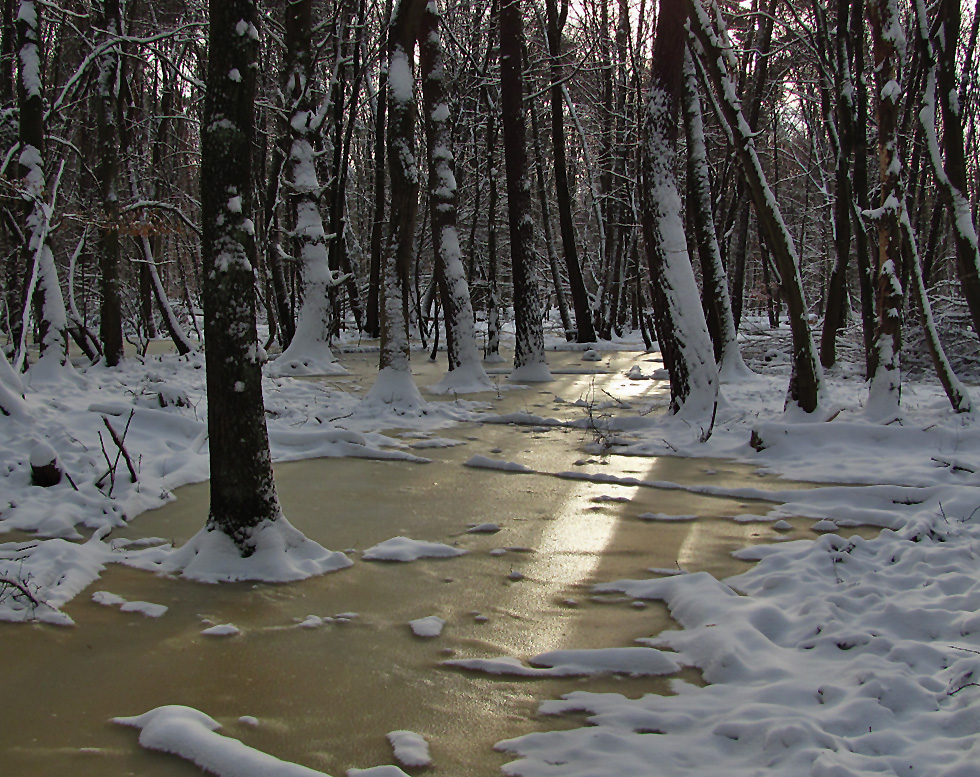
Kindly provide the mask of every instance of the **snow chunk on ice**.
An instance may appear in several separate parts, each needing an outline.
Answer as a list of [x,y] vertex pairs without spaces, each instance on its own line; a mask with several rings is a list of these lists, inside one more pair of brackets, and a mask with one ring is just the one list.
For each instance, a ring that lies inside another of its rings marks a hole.
[[246,745],[238,740],[215,733],[222,726],[209,716],[193,708],[177,705],[170,705],[157,708],[139,716],[113,718],[112,722],[141,729],[139,743],[144,748],[173,754],[190,761],[209,773],[223,777],[246,777],[251,774],[266,777],[326,777],[322,773],[294,763],[283,761]]
[[241,631],[236,625],[230,624],[221,624],[212,626],[201,631],[201,634],[207,636],[221,637],[228,636],[235,636],[241,634]]
[[679,671],[680,665],[666,654],[654,648],[644,647],[624,647],[593,650],[561,650],[540,654],[529,660],[530,666],[525,666],[517,658],[505,657],[485,659],[453,659],[441,662],[446,665],[490,674],[535,677],[549,677],[588,676],[613,673],[634,676],[666,675]]
[[[409,625],[416,636],[424,638],[432,638],[440,636],[446,621],[438,616],[433,615],[409,621]],[[409,766],[415,764],[405,764]]]
[[475,455],[465,462],[464,466],[476,468],[491,469],[511,472],[530,473],[535,471],[519,463],[492,459],[482,455]]
[[493,534],[500,531],[500,526],[495,523],[479,523],[481,524],[472,525],[467,529],[467,533],[472,533]]
[[368,560],[410,562],[422,558],[440,558],[453,557],[465,554],[467,551],[440,543],[409,539],[403,536],[399,536],[380,543],[364,551],[361,559]]
[[645,521],[680,522],[692,521],[697,519],[698,515],[678,515],[648,512],[639,515],[638,518]]
[[406,767],[421,767],[430,766],[432,762],[429,753],[428,743],[421,735],[407,730],[399,730],[388,733],[387,737],[393,748],[395,758]]

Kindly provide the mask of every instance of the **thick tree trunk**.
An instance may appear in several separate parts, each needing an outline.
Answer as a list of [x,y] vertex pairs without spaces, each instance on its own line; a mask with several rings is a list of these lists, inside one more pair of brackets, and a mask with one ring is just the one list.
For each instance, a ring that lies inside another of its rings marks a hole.
[[542,319],[533,264],[533,228],[530,185],[527,168],[526,129],[523,102],[522,58],[523,24],[520,0],[502,0],[499,16],[501,88],[501,99],[507,191],[516,336],[513,379],[529,381],[550,380],[544,354]]
[[717,369],[687,248],[681,213],[681,204],[673,169],[676,148],[685,45],[684,27],[687,14],[684,0],[661,0],[651,65],[652,75],[642,150],[641,187],[643,230],[654,295],[654,308],[661,351],[670,376],[671,404],[674,411],[697,416],[711,414],[717,399]]
[[255,25],[257,14],[254,0],[210,0],[209,55],[202,138],[201,188],[203,229],[202,242],[211,492],[208,528],[220,530],[232,539],[244,558],[254,553],[253,529],[265,521],[273,521],[281,515],[272,470],[264,410],[256,330],[254,285],[255,247],[252,223],[251,169],[258,34]]
[[398,0],[389,32],[388,55],[388,139],[387,150],[391,182],[391,198],[389,232],[382,265],[381,334],[380,367],[409,375],[408,302],[411,269],[415,253],[415,230],[418,207],[419,175],[416,151],[415,132],[417,114],[414,92],[414,51],[419,19],[424,8],[423,0]]
[[[20,175],[23,185],[23,205],[26,243],[22,247],[22,267],[32,268],[32,283],[28,285],[28,296],[34,296],[40,340],[40,360],[63,366],[68,362],[67,315],[53,254],[49,242],[51,207],[44,199],[50,196],[45,168],[45,130],[43,96],[40,10],[34,0],[21,0],[16,23],[18,50],[18,101],[20,113],[20,151],[19,155]],[[21,359],[25,356],[21,347]]]

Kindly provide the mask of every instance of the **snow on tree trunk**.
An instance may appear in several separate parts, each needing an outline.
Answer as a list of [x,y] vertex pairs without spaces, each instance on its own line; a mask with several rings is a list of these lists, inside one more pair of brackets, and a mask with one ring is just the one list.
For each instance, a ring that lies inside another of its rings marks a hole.
[[[52,377],[57,368],[68,364],[67,316],[53,254],[48,241],[54,205],[44,200],[49,193],[45,170],[44,153],[45,128],[41,73],[42,54],[40,49],[42,38],[37,4],[31,0],[20,0],[16,24],[18,48],[18,100],[20,111],[20,145],[19,160],[27,243],[23,247],[24,267],[33,267],[27,302],[34,293],[39,318],[40,346],[40,361],[31,369],[31,378]],[[25,357],[23,341],[20,345],[20,360]],[[22,340],[26,335],[27,326],[22,328]]]
[[28,406],[24,399],[24,387],[19,377],[7,360],[5,352],[0,348],[0,415],[20,419],[29,419],[29,413]]
[[[967,303],[975,332],[980,336],[980,246],[967,186],[967,169],[963,128],[963,108],[959,103],[956,67],[956,45],[959,38],[960,7],[958,1],[943,0],[939,3],[941,23],[937,37],[938,53],[930,41],[928,21],[923,0],[915,0],[920,43],[925,50],[928,62],[930,83],[919,116],[927,144],[927,151],[941,197],[950,213],[956,250],[956,266],[963,295]],[[944,162],[936,132],[936,96],[938,92],[942,119]]]
[[721,378],[733,380],[750,373],[743,360],[738,345],[726,273],[723,265],[713,217],[713,207],[702,114],[694,65],[690,51],[685,49],[683,102],[688,145],[688,207],[694,227],[701,263],[707,319]]
[[654,308],[661,351],[670,376],[672,410],[691,420],[713,414],[718,394],[717,368],[688,251],[681,213],[682,205],[673,171],[676,154],[677,123],[684,47],[684,0],[661,0],[652,61],[652,82],[648,98],[642,148],[641,179],[642,225],[655,300]]
[[379,402],[407,412],[424,409],[425,404],[411,376],[408,331],[408,294],[411,265],[415,254],[415,229],[418,206],[419,180],[415,138],[416,115],[415,84],[413,61],[416,33],[424,0],[399,0],[395,7],[389,32],[388,55],[388,154],[391,183],[391,205],[389,231],[381,269],[381,339],[379,376],[364,400],[370,403]]
[[341,281],[330,268],[327,240],[319,205],[321,189],[317,173],[313,140],[318,133],[321,117],[313,109],[309,88],[314,76],[311,63],[312,0],[300,0],[288,4],[286,12],[286,55],[283,97],[286,109],[289,150],[285,164],[287,173],[286,190],[292,205],[288,210],[296,216],[292,234],[298,246],[299,267],[302,280],[302,295],[295,331],[287,348],[267,369],[270,375],[344,374],[346,370],[338,364],[329,346],[332,326],[332,308],[328,292]]
[[873,0],[869,7],[873,44],[874,70],[877,97],[878,131],[878,152],[881,187],[879,208],[874,212],[878,230],[878,285],[876,330],[867,414],[875,419],[889,421],[897,417],[901,394],[900,360],[903,295],[900,278],[902,232],[900,221],[905,199],[898,135],[899,105],[902,94],[900,75],[900,67],[904,57],[906,41],[897,10],[892,0]]
[[261,355],[256,336],[254,285],[255,242],[251,211],[253,114],[258,47],[255,0],[211,0],[208,68],[202,136],[201,184],[203,229],[202,240],[211,500],[207,531],[226,534],[242,557],[248,557],[258,550],[256,533],[281,516],[272,470],[262,393]]
[[778,268],[786,301],[793,342],[792,373],[787,395],[787,409],[792,403],[807,413],[818,412],[823,378],[808,320],[808,312],[803,294],[798,255],[793,240],[783,219],[774,195],[768,184],[754,145],[754,132],[744,117],[730,70],[736,61],[720,14],[716,19],[719,29],[717,33],[700,0],[687,0],[691,19],[691,32],[696,40],[694,49],[717,93],[719,106],[736,152],[741,160],[745,178],[763,234]]
[[522,53],[524,37],[520,0],[504,0],[499,11],[501,101],[511,254],[515,319],[515,355],[511,381],[541,382],[551,380],[544,353],[542,317],[533,263],[533,228],[530,185],[527,168],[526,129],[523,101]]
[[444,84],[446,73],[440,34],[441,17],[435,0],[429,0],[422,15],[420,34],[420,63],[422,74],[424,118],[428,145],[430,216],[436,275],[443,291],[449,372],[435,387],[435,391],[446,392],[483,391],[494,387],[482,365],[476,341],[475,319],[463,264],[457,226],[457,208],[458,198],[449,107],[446,100]]

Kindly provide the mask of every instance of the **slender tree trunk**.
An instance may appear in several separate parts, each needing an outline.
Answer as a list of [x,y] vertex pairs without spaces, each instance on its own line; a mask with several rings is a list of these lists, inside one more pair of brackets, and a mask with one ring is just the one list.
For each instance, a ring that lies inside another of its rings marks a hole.
[[523,102],[522,53],[523,41],[523,22],[520,0],[502,0],[499,16],[501,88],[501,99],[510,237],[516,335],[513,380],[550,381],[544,354],[542,319],[533,264],[533,222],[531,216],[531,196],[527,165],[526,130]]
[[252,222],[251,169],[258,34],[255,25],[257,14],[254,0],[211,0],[209,7],[209,55],[202,136],[201,191],[202,198],[205,326],[211,494],[208,528],[220,530],[232,539],[244,558],[255,551],[253,531],[262,522],[276,520],[281,514],[272,470],[262,393],[262,375],[257,350],[253,269],[256,259]]
[[687,167],[688,185],[688,211],[693,222],[702,271],[702,283],[707,326],[713,342],[715,358],[721,372],[733,375],[746,371],[738,346],[726,273],[722,262],[712,210],[712,201],[701,108],[694,65],[690,51],[685,49],[685,59],[683,100],[688,149]]
[[320,209],[321,191],[316,169],[314,143],[319,127],[309,91],[315,75],[312,71],[312,0],[291,0],[286,9],[286,59],[284,63],[283,94],[287,117],[288,151],[285,162],[287,199],[295,219],[291,233],[296,241],[302,282],[302,298],[295,332],[289,345],[273,366],[276,372],[316,372],[333,371],[334,358],[328,346],[332,331],[332,319],[328,293],[339,281],[330,266],[325,229]]
[[566,142],[564,124],[564,98],[562,90],[561,43],[562,28],[568,11],[568,1],[564,0],[560,14],[554,0],[547,0],[547,33],[550,57],[552,142],[560,229],[563,249],[575,316],[577,341],[581,343],[596,341],[588,296],[578,256],[571,210],[571,196],[569,188],[566,155]]
[[538,127],[537,112],[532,100],[529,106],[532,131],[532,139],[535,155],[535,162],[534,166],[539,204],[541,210],[542,224],[557,306],[567,342],[575,341],[577,331],[573,325],[564,292],[557,252],[552,229],[552,224],[544,178],[544,160]]
[[111,367],[117,366],[123,357],[123,342],[119,271],[120,248],[119,229],[119,197],[117,184],[119,164],[119,125],[121,117],[118,97],[124,78],[119,42],[111,43],[123,33],[118,0],[103,0],[100,25],[105,31],[104,43],[111,44],[99,57],[97,87],[98,142],[99,154],[98,176],[100,183],[103,210],[99,246],[101,286],[100,335],[106,364]]
[[687,0],[691,13],[691,29],[697,40],[699,57],[715,88],[723,116],[736,152],[741,159],[746,181],[756,212],[781,278],[793,340],[793,369],[786,402],[798,405],[804,412],[811,413],[818,409],[822,382],[822,372],[808,323],[808,313],[804,299],[797,252],[777,204],[768,185],[753,142],[753,133],[734,97],[734,85],[727,71],[730,52],[724,31],[716,32],[700,0]]
[[880,205],[877,215],[879,248],[878,273],[877,324],[868,410],[874,415],[889,421],[897,415],[901,392],[900,356],[903,295],[898,268],[901,263],[902,239],[900,221],[905,201],[901,159],[899,155],[898,116],[901,88],[899,67],[901,63],[900,46],[904,47],[905,41],[893,0],[872,0],[869,9],[873,41],[874,70],[877,98],[879,168],[881,182]]
[[380,337],[380,317],[381,271],[383,256],[383,240],[386,221],[385,214],[387,171],[387,162],[385,154],[386,143],[387,91],[387,67],[383,67],[379,74],[375,120],[374,159],[374,188],[373,211],[370,246],[369,284],[366,309],[365,330],[370,337]]
[[422,15],[420,30],[420,59],[428,156],[430,217],[436,274],[442,292],[450,374],[456,373],[469,383],[489,388],[491,384],[481,363],[476,343],[475,319],[463,265],[457,226],[457,208],[458,200],[450,112],[446,99],[444,83],[446,70],[440,34],[441,16],[435,0],[429,0]]

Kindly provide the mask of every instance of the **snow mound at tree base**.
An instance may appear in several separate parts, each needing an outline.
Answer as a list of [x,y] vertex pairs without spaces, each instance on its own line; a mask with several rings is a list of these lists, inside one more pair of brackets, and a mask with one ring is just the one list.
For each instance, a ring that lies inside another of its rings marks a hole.
[[204,527],[182,547],[161,552],[158,548],[147,552],[155,557],[152,566],[167,573],[180,573],[182,577],[208,583],[243,581],[290,582],[345,568],[353,564],[343,553],[328,550],[304,535],[280,515],[277,519],[264,521],[253,529],[252,534],[255,550],[250,556],[243,558],[231,538],[223,532],[213,527]]
[[266,374],[270,377],[335,375],[345,375],[349,372],[338,363],[329,347],[324,343],[307,343],[297,346],[295,342],[266,367]]

